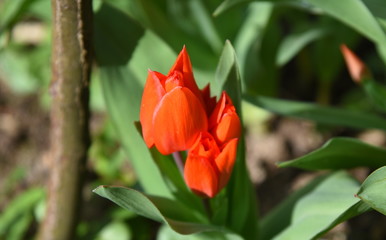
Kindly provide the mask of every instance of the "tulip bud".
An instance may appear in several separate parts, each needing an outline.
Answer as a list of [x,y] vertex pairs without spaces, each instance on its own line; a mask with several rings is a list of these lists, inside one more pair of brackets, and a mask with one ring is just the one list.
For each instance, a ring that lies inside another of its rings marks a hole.
[[357,57],[346,45],[342,44],[340,47],[341,51],[343,55],[348,69],[351,76],[351,77],[355,82],[360,83],[366,78],[370,77],[370,72],[366,65],[364,64],[362,60]]
[[236,156],[238,138],[232,139],[226,143],[222,148],[219,148],[213,136],[207,132],[203,132],[188,154],[184,170],[184,177],[187,185],[194,193],[200,196],[212,198],[225,187],[228,182],[231,175]]
[[240,137],[241,129],[241,123],[234,106],[228,94],[224,91],[221,96],[221,97],[216,106],[210,117],[209,122],[209,130],[216,140],[219,145],[223,144],[231,139]]

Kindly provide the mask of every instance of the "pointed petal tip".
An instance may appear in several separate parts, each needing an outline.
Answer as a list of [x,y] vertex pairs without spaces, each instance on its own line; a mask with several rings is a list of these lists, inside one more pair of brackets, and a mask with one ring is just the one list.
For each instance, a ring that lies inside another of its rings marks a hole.
[[348,70],[352,79],[357,83],[361,83],[365,77],[366,78],[371,77],[371,74],[365,63],[349,48],[344,44],[340,44],[340,49],[343,55]]

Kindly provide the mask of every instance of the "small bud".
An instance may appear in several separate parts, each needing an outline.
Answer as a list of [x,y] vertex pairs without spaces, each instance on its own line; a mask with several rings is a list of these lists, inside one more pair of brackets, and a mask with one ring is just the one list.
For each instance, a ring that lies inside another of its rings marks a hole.
[[348,69],[352,79],[357,83],[362,83],[363,79],[371,77],[371,74],[369,70],[362,60],[357,57],[346,45],[342,44],[340,47],[341,51],[343,55]]

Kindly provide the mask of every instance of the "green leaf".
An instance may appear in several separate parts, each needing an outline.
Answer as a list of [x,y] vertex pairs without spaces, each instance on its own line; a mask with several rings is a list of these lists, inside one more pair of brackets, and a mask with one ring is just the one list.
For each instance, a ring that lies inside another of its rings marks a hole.
[[32,214],[28,213],[24,213],[20,218],[18,218],[16,222],[12,224],[8,233],[7,234],[7,240],[20,240],[25,239],[24,237],[33,219]]
[[211,84],[213,94],[219,98],[221,95],[222,91],[226,91],[231,98],[238,112],[241,110],[241,81],[235,52],[232,45],[231,45],[230,41],[226,41],[223,50],[216,70],[215,81]]
[[366,91],[367,96],[369,97],[376,108],[383,112],[386,112],[386,87],[378,83],[372,79],[364,79],[362,86],[363,86],[365,91]]
[[5,0],[0,3],[0,36],[3,31],[3,30],[12,26],[18,19],[28,8],[35,0]]
[[220,15],[222,13],[232,7],[242,3],[250,2],[252,0],[224,0],[221,4],[221,5],[217,7],[218,8],[214,11],[213,15],[216,16]]
[[303,240],[314,239],[320,235],[333,227],[340,222],[368,210],[364,205],[358,204],[360,200],[354,197],[354,193],[358,190],[358,183],[354,180],[345,172],[337,172],[329,176],[319,184],[317,186],[314,190],[297,201],[292,210],[291,215],[291,221],[290,225],[272,239],[279,240]]
[[289,34],[291,35],[286,36],[282,42],[278,51],[277,58],[276,62],[278,66],[282,66],[289,62],[292,58],[302,50],[305,46],[323,36],[326,34],[326,30],[321,28],[312,28],[300,33]]
[[[160,71],[165,71],[165,64],[172,65],[174,61],[173,53],[162,41],[153,34],[146,32],[140,27],[124,13],[113,7],[107,4],[103,4],[99,9],[95,16],[95,48],[97,60],[99,65],[101,82],[108,111],[116,128],[125,149],[134,167],[141,184],[147,193],[162,196],[172,197],[172,194],[165,184],[159,170],[154,162],[149,150],[146,146],[141,136],[135,128],[134,122],[138,121],[141,97],[144,83],[146,79],[147,69],[151,67]],[[171,62],[164,63],[170,59],[173,59]]]
[[[386,61],[385,49],[386,47],[386,35],[377,21],[363,1],[353,0],[335,1],[337,0],[306,0],[302,1],[298,0],[270,0],[273,2],[281,2],[305,5],[309,5],[308,7],[318,8],[326,13],[354,29],[373,41],[378,45],[379,52],[382,56],[384,61]],[[237,4],[244,2],[251,2],[254,0],[225,0],[216,10],[214,14],[216,15],[222,12]],[[373,3],[368,5],[374,5]]]
[[97,61],[100,66],[117,66],[124,65],[128,62],[132,55],[138,42],[144,34],[144,29],[141,27],[131,19],[123,12],[104,2],[95,15],[94,22],[94,35]]
[[245,96],[244,99],[248,102],[278,114],[311,120],[320,123],[339,126],[343,126],[362,129],[369,128],[378,128],[376,129],[386,130],[386,121],[382,118],[370,113],[357,112],[343,109],[321,106],[314,104],[301,102],[264,97],[259,96],[255,97],[249,96]]
[[[255,239],[257,234],[257,218],[256,201],[246,168],[245,157],[245,147],[244,142],[241,137],[239,143],[236,162],[233,171],[232,176],[227,188],[228,200],[229,207],[228,212],[228,222],[229,228],[239,233],[246,239]],[[233,48],[230,42],[226,41],[216,72],[215,81],[212,86],[214,91],[214,95],[219,96],[222,91],[226,91],[231,98],[238,112],[239,116],[241,116],[241,83],[236,56]]]
[[355,29],[374,41],[380,43],[385,39],[385,35],[377,22],[374,17],[362,1],[352,0],[339,1],[331,0],[317,1],[319,0],[306,0],[311,4],[315,6],[320,8],[330,15],[334,17]]
[[[313,193],[330,178],[333,176],[329,175],[325,175],[316,178],[309,183],[304,187],[300,189],[293,193],[271,211],[262,219],[260,229],[260,240],[268,240],[273,239],[274,236],[282,231],[291,224],[293,217],[294,210],[302,199]],[[343,213],[336,218],[325,228],[315,235],[315,237],[319,237],[332,228],[340,223],[369,210],[369,206],[361,201],[348,208],[344,213]]]
[[215,27],[212,17],[208,11],[205,7],[202,0],[197,0],[195,1],[189,1],[190,11],[192,15],[192,16],[197,23],[198,25],[198,29],[203,37],[208,43],[211,47],[213,51],[217,53],[221,51],[222,47],[222,41]]
[[243,82],[242,87],[244,92],[260,93],[266,95],[275,95],[277,88],[277,78],[278,72],[276,68],[276,60],[275,58],[280,39],[276,22],[274,4],[267,2],[256,2],[250,4],[246,10],[246,16],[235,41],[235,48],[239,62]]
[[165,198],[146,195],[132,189],[120,187],[114,187],[100,186],[94,190],[95,193],[112,201],[124,208],[137,214],[168,225],[170,227],[175,231],[181,234],[189,234],[207,231],[225,231],[225,228],[208,225],[203,216],[195,215],[193,210],[185,206],[180,202],[175,201]]
[[377,168],[386,165],[386,150],[382,148],[376,147],[362,142],[353,138],[334,138],[330,140],[320,148],[304,156],[290,161],[283,162],[278,165],[281,167],[295,167],[310,170],[335,169],[345,169],[363,166]]
[[259,240],[270,240],[277,234],[290,225],[293,211],[298,201],[315,190],[318,185],[324,181],[329,176],[325,175],[314,179],[304,187],[296,191],[286,198],[277,206],[265,216],[262,218],[260,226],[260,235]]
[[4,235],[8,230],[9,228],[13,227],[15,223],[19,220],[21,221],[20,225],[17,226],[18,231],[14,230],[16,236],[20,229],[24,228],[24,224],[22,222],[27,221],[28,216],[25,216],[25,213],[30,211],[32,216],[32,211],[35,205],[44,197],[44,193],[43,189],[39,188],[32,188],[22,193],[12,200],[5,210],[1,213],[0,218],[0,236]]
[[386,188],[386,167],[381,167],[368,176],[368,177],[362,184],[357,194],[357,196],[369,205],[374,209],[380,212],[386,216],[386,200],[384,192]]
[[206,232],[189,235],[183,235],[179,234],[172,230],[168,227],[164,225],[163,225],[160,229],[157,236],[157,240],[242,240],[244,239],[237,235],[232,233],[212,232]]
[[166,156],[161,154],[154,148],[151,151],[152,156],[160,171],[164,179],[167,186],[171,192],[177,199],[193,209],[204,213],[205,211],[200,198],[194,194],[188,189],[186,184],[182,176],[182,174],[174,162],[171,155]]
[[124,223],[119,221],[116,221],[112,222],[107,225],[99,232],[96,240],[109,240],[113,239],[118,240],[128,240],[132,239],[132,234],[130,228]]

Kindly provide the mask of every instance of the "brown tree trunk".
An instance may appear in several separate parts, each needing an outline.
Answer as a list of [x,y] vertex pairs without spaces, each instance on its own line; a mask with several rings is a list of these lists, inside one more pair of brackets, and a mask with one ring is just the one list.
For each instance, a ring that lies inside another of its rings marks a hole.
[[42,240],[65,240],[74,239],[75,228],[78,222],[81,198],[82,181],[89,144],[89,110],[88,106],[89,92],[89,83],[91,63],[91,40],[92,18],[92,0],[52,0],[53,24],[52,71],[51,94],[52,98],[50,143],[49,158],[51,165],[47,196],[47,206],[45,218],[41,225],[38,238]]

